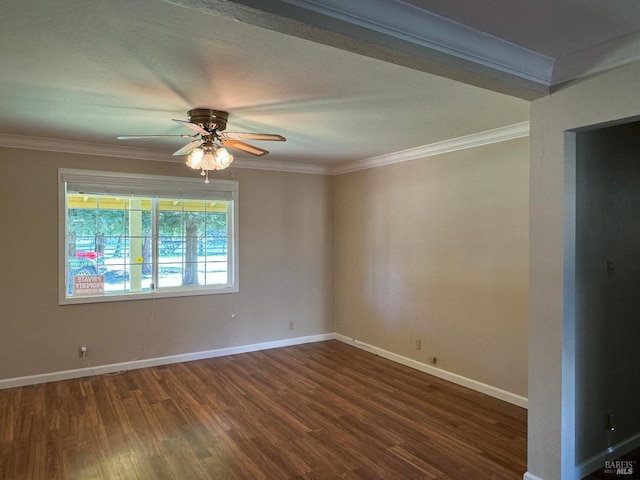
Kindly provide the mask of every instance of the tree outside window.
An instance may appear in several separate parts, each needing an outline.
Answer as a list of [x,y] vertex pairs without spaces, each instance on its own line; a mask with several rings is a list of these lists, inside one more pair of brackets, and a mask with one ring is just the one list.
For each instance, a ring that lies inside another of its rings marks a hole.
[[[65,208],[64,247],[65,300],[89,301],[88,297],[112,297],[148,294],[184,295],[189,292],[216,293],[220,291],[237,291],[237,255],[234,242],[236,222],[233,209],[236,192],[235,182],[220,182],[224,187],[231,183],[229,191],[198,191],[199,195],[212,198],[194,198],[158,195],[152,196],[108,193],[113,187],[100,185],[98,175],[96,185],[90,185],[94,193],[87,193],[86,183],[65,182],[64,202]],[[97,289],[83,290],[87,285],[99,285]],[[140,190],[145,192],[149,190],[146,186]]]

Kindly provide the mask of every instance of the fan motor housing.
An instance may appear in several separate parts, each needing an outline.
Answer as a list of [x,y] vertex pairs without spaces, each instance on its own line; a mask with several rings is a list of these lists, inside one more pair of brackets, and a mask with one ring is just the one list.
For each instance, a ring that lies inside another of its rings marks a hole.
[[229,112],[215,110],[211,109],[197,108],[198,109],[193,109],[187,112],[189,122],[200,125],[205,129],[211,132],[216,131],[221,131],[226,129]]

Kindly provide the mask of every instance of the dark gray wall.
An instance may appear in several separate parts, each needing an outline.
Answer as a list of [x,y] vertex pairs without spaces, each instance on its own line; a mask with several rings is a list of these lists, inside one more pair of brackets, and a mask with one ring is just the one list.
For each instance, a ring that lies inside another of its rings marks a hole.
[[[640,432],[640,122],[636,122],[577,134],[576,143],[576,323],[576,455],[578,464]],[[607,414],[610,410],[615,413],[617,428],[612,432],[607,432]],[[607,272],[607,260],[614,261],[614,271],[611,277]]]

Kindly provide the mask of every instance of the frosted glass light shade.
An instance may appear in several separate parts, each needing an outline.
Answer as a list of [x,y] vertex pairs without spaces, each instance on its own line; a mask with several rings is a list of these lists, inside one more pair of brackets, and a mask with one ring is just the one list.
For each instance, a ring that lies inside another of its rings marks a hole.
[[191,152],[187,157],[186,163],[189,167],[194,169],[201,168],[202,163],[205,151],[203,149],[198,147]]

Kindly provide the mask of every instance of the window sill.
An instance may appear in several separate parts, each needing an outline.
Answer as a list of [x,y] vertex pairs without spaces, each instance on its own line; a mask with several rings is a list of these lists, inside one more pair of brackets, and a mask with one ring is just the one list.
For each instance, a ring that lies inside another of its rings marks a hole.
[[112,294],[97,296],[83,296],[67,298],[60,298],[58,304],[61,305],[68,305],[98,303],[143,300],[159,298],[169,298],[193,296],[226,294],[239,293],[239,285],[232,286],[201,287],[203,288],[186,290],[182,289],[165,289],[145,292],[126,294]]

